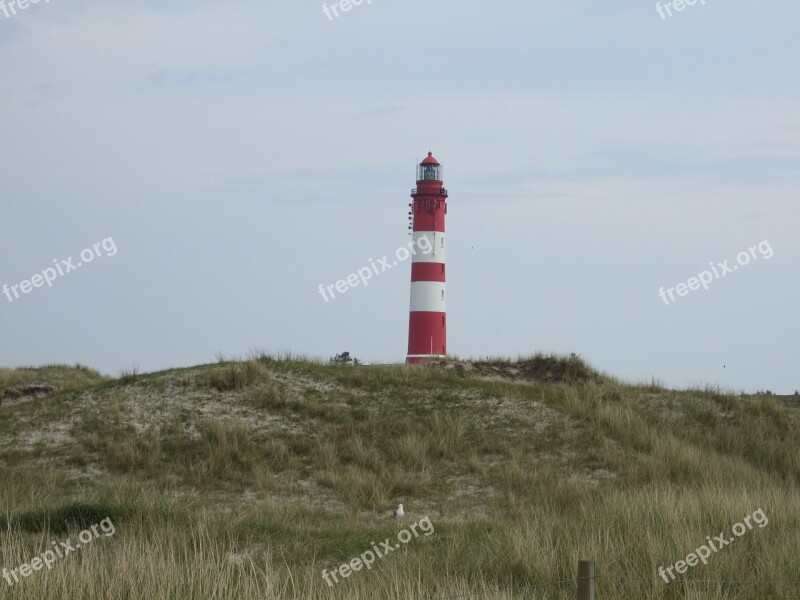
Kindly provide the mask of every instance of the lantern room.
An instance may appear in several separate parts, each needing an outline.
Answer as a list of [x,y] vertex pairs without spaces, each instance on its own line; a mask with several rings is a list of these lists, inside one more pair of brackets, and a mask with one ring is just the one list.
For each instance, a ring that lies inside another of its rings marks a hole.
[[435,157],[433,157],[432,152],[428,152],[428,156],[421,162],[417,168],[417,181],[443,181],[443,168]]

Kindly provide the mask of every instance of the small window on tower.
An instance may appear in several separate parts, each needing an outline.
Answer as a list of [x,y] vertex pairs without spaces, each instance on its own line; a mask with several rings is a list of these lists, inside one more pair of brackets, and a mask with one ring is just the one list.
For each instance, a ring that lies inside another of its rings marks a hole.
[[441,240],[441,247],[444,247],[444,237],[442,237]]
[[441,295],[441,299],[444,300],[445,298],[445,292],[446,291],[442,290]]

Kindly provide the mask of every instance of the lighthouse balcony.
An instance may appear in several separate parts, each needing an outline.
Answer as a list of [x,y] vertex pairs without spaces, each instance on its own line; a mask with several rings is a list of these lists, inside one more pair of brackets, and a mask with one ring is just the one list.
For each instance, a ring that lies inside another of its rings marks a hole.
[[[448,193],[446,188],[442,187],[438,192],[432,192],[442,196],[447,197]],[[418,188],[414,188],[410,191],[412,196],[416,196],[419,192],[418,193]],[[424,191],[426,192],[421,192],[427,194],[433,193],[429,191]]]

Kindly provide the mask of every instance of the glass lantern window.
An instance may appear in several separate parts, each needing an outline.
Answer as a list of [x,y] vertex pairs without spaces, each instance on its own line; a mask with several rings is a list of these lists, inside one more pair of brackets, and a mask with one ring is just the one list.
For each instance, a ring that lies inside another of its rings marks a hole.
[[442,181],[442,165],[426,164],[424,165],[419,165],[417,169],[417,181]]

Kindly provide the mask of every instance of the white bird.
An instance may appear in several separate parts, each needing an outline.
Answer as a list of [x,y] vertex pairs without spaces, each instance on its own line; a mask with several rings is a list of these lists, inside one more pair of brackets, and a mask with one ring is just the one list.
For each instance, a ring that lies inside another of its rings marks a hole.
[[404,514],[403,504],[399,504],[398,508],[392,512],[392,516],[395,518],[399,518],[403,517],[405,513]]

